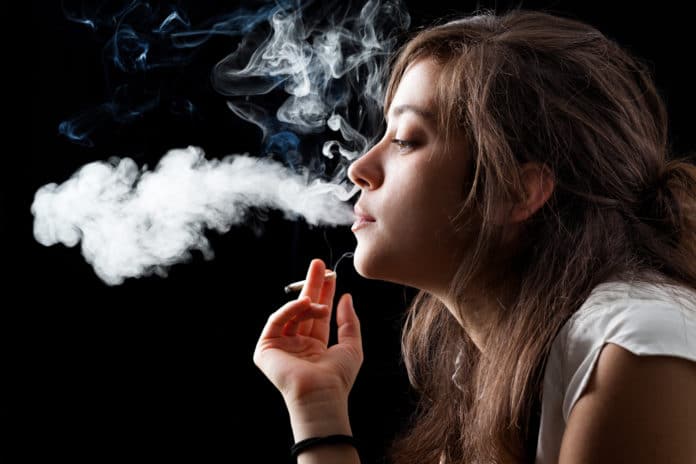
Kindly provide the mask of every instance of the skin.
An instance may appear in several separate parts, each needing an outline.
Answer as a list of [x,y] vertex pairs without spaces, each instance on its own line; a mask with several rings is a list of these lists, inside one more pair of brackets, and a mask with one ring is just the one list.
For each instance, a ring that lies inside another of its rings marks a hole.
[[[438,151],[439,136],[434,117],[434,89],[439,67],[433,60],[424,59],[413,63],[407,70],[399,84],[388,112],[386,134],[374,147],[350,166],[349,177],[362,191],[357,206],[377,220],[356,232],[357,244],[353,260],[356,269],[363,277],[390,281],[425,290],[440,299],[464,328],[480,350],[487,327],[497,305],[494,299],[484,295],[469,295],[468,301],[478,309],[475,314],[457,307],[457,303],[448,299],[447,290],[460,262],[463,250],[473,239],[470,232],[456,232],[451,219],[457,214],[464,200],[464,186],[469,175],[470,154],[466,152],[464,134],[455,135],[450,153]],[[538,163],[527,163],[520,168],[526,192],[524,200],[517,204],[505,205],[510,214],[497,220],[513,225],[526,219],[547,201],[553,190],[553,179]]]
[[696,364],[686,359],[667,356],[638,356],[620,346],[611,343],[604,346],[586,389],[574,406],[570,413],[561,445],[559,464],[579,464],[583,463],[612,464],[671,464],[696,462]]
[[[307,276],[307,282],[298,299],[289,302],[272,314],[269,318],[258,341],[253,358],[254,362],[279,390],[284,398],[289,414],[295,442],[308,438],[337,434],[352,435],[348,414],[348,396],[363,360],[362,341],[359,322],[349,294],[344,294],[338,303],[336,315],[338,342],[332,346],[328,346],[330,319],[336,279],[324,279],[325,264],[319,258],[311,261]],[[355,464],[360,462],[357,451],[348,445],[315,446],[298,456],[298,464],[324,463]]]
[[[427,290],[443,301],[481,350],[491,304],[484,294],[470,296],[482,309],[476,318],[461,310],[444,296],[457,265],[453,252],[466,245],[450,225],[450,218],[461,204],[467,161],[462,140],[451,154],[434,151],[438,133],[426,114],[433,112],[432,85],[438,69],[434,61],[424,60],[414,63],[403,76],[388,113],[388,127],[383,139],[351,166],[349,177],[362,191],[358,206],[377,221],[355,232],[358,241],[354,258],[355,269],[364,277],[391,281]],[[559,464],[592,463],[630,463],[635,464],[696,462],[693,436],[696,429],[696,364],[676,358],[637,356],[615,345],[607,345],[601,354],[591,382],[571,412],[562,445]],[[317,258],[310,263],[306,284],[298,298],[287,303],[270,316],[255,348],[254,362],[284,396],[295,440],[334,434],[352,435],[348,412],[348,396],[363,360],[360,324],[349,293],[342,296],[337,305],[338,343],[328,347],[330,322],[336,283],[335,278],[324,279],[325,264]],[[528,163],[519,167],[525,191],[523,199],[502,209],[510,213],[499,219],[513,225],[525,220],[547,201],[553,190],[553,179],[541,165]],[[313,447],[297,457],[300,464],[322,463],[349,464],[360,463],[356,450],[346,444]]]
[[355,232],[357,243],[353,260],[355,268],[363,277],[391,281],[427,290],[437,295],[444,295],[450,279],[458,265],[452,251],[461,248],[461,238],[455,234],[450,218],[456,214],[462,201],[467,170],[468,154],[463,151],[463,137],[454,141],[455,146],[462,147],[460,151],[449,153],[435,153],[435,147],[438,137],[434,119],[432,90],[438,67],[430,61],[420,61],[408,69],[398,87],[387,115],[387,127],[384,137],[370,150],[352,164],[349,170],[349,179],[363,190],[357,205],[377,220],[373,223]]

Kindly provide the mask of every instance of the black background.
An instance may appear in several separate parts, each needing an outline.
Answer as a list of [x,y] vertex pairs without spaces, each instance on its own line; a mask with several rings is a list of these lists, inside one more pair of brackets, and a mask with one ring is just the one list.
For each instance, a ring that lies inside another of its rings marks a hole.
[[[19,385],[25,390],[20,408],[36,440],[27,453],[39,451],[74,462],[186,459],[193,462],[292,462],[287,454],[292,437],[282,398],[251,362],[254,345],[269,313],[287,301],[282,285],[304,277],[308,262],[316,256],[332,266],[343,252],[351,251],[356,243],[349,228],[311,228],[270,211],[267,220],[234,229],[224,235],[208,234],[217,257],[209,262],[196,255],[191,262],[171,267],[168,278],[152,277],[127,280],[122,286],[108,287],[99,280],[76,248],[44,247],[33,240],[30,207],[34,192],[45,183],[65,181],[83,164],[114,155],[131,157],[151,166],[169,149],[189,145],[202,146],[211,157],[254,150],[260,133],[226,109],[224,98],[212,91],[207,76],[213,63],[230,51],[234,41],[212,43],[179,75],[201,84],[192,86],[201,115],[187,119],[156,111],[131,126],[101,130],[92,148],[73,144],[57,133],[58,124],[83,109],[104,102],[106,86],[101,51],[104,42],[84,26],[65,20],[59,2],[32,2],[32,29],[37,56],[32,68],[32,146],[22,172],[26,176],[11,201],[20,207],[21,266],[18,285],[25,289],[17,309],[25,319],[18,351],[24,355]],[[691,111],[694,107],[692,15],[681,9],[684,2],[594,2],[430,2],[407,2],[414,29],[440,17],[473,10],[478,6],[502,10],[515,4],[531,9],[543,8],[589,22],[649,62],[670,110],[673,150],[679,154],[694,147]],[[337,295],[351,291],[363,328],[365,362],[351,396],[350,410],[354,433],[361,442],[364,462],[375,462],[407,416],[410,406],[407,383],[399,358],[399,333],[403,311],[415,291],[391,284],[364,280],[356,274],[349,259],[340,264]],[[232,11],[232,2],[189,2],[181,4],[195,18]]]

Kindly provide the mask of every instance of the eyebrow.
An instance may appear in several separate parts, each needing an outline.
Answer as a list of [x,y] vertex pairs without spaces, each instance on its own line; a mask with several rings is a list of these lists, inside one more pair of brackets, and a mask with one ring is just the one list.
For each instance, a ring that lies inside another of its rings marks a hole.
[[[422,108],[418,106],[408,104],[404,104],[392,108],[390,112],[393,112],[396,117],[406,112],[411,112],[430,122],[434,122],[435,118],[434,113],[428,110]],[[385,114],[385,119],[389,120],[388,119],[388,114]]]

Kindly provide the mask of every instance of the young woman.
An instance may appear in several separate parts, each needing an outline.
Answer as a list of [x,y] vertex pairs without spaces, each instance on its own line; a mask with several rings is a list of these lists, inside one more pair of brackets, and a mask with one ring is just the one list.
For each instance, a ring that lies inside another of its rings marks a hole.
[[[422,289],[409,308],[402,346],[410,381],[422,398],[409,430],[395,442],[390,454],[395,463],[696,463],[696,166],[669,157],[666,109],[645,66],[595,29],[580,22],[543,13],[517,10],[500,16],[485,13],[424,30],[407,43],[395,60],[385,99],[386,133],[381,140],[350,167],[350,179],[361,188],[353,230],[357,238],[354,267],[364,277],[391,281]],[[327,346],[335,279],[324,279],[324,262],[313,260],[301,295],[271,315],[255,350],[254,361],[285,397],[301,463],[358,463],[359,455],[351,445],[347,398],[362,361],[360,325],[348,293],[337,303],[338,344]]]

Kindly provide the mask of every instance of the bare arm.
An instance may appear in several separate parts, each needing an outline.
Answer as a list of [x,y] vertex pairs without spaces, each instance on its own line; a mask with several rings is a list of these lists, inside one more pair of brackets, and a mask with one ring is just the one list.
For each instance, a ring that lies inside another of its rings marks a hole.
[[[305,399],[303,404],[287,404],[295,442],[308,438],[335,434],[352,435],[348,414],[347,399],[331,393],[309,399]],[[349,445],[329,445],[313,447],[305,451],[298,456],[297,464],[318,464],[322,463],[349,464],[359,464],[360,460],[356,449]]]
[[571,412],[561,446],[559,464],[578,464],[582,463],[609,464],[671,464],[696,463],[696,363],[681,358],[665,356],[638,356],[615,344],[607,344],[602,351],[586,390],[574,406]]
[[[299,298],[286,304],[270,316],[258,342],[254,355],[254,362],[282,394],[289,412],[295,443],[308,438],[323,437],[331,435],[352,435],[348,414],[348,396],[363,360],[362,342],[359,321],[355,312],[350,295],[344,295],[337,304],[336,321],[338,328],[338,343],[328,347],[331,312],[336,283],[334,279],[325,280],[325,264],[320,260],[313,260],[308,271],[307,282]],[[341,464],[356,464],[360,462],[357,451],[348,444],[322,444],[304,450],[298,457],[298,464],[322,463]]]

